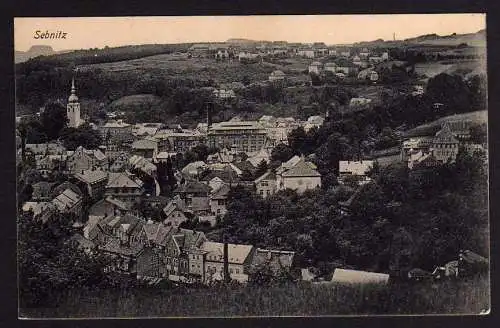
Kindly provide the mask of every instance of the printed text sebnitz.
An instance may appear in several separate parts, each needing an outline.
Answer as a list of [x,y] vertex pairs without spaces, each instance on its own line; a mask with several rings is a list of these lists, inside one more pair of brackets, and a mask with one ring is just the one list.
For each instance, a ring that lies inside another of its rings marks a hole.
[[66,39],[67,33],[62,31],[56,31],[54,32],[46,30],[46,31],[37,30],[34,35],[34,39]]

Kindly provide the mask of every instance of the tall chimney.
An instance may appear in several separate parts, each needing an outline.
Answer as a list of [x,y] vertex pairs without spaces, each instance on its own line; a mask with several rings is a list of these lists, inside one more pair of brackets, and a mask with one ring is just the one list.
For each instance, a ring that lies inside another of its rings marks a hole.
[[223,256],[224,263],[223,270],[224,274],[223,276],[224,278],[224,282],[229,282],[231,279],[229,273],[228,253],[228,244],[225,240],[224,242],[223,247],[224,257]]

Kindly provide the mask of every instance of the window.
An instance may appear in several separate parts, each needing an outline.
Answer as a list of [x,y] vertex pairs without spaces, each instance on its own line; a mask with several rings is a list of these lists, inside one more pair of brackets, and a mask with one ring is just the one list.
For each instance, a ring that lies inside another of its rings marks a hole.
[[265,181],[261,181],[261,185],[264,186],[268,186],[269,184],[269,182],[264,180]]
[[235,269],[235,273],[238,274],[239,274],[239,269]]
[[230,275],[231,274],[233,274],[233,270],[231,267],[229,270]]

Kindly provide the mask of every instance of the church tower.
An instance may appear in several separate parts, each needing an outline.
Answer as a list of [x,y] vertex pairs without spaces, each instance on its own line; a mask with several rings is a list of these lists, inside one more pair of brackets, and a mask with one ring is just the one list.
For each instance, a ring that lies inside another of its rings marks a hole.
[[72,81],[71,94],[68,99],[67,109],[68,125],[69,127],[76,128],[81,125],[80,112],[80,104],[77,96],[76,95],[76,91],[74,79],[73,77]]

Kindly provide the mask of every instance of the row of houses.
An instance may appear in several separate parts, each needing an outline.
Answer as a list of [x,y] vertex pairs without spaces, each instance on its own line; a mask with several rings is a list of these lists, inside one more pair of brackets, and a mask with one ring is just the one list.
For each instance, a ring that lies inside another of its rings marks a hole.
[[159,222],[147,221],[131,214],[120,214],[106,217],[97,222],[93,222],[85,227],[86,232],[84,245],[89,252],[101,252],[113,258],[108,270],[136,276],[140,279],[147,278],[158,278],[189,283],[197,282],[208,283],[224,280],[228,278],[244,283],[248,281],[252,271],[264,265],[268,265],[276,270],[291,270],[294,258],[294,252],[288,251],[260,249],[250,245],[221,243],[208,240],[203,232],[169,226]]

